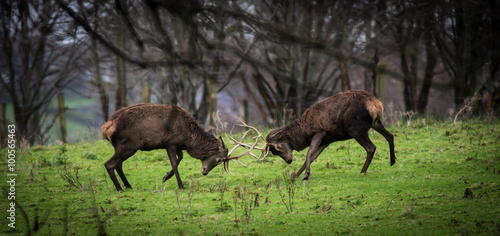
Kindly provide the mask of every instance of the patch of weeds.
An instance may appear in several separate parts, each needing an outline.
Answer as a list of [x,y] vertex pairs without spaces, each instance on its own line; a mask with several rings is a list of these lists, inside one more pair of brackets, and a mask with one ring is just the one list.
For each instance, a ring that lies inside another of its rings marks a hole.
[[[277,188],[278,193],[282,202],[285,206],[287,210],[288,214],[293,212],[294,203],[294,199],[296,188],[296,177],[294,173],[292,172],[288,172],[284,171],[282,175],[282,179],[278,178],[275,181]],[[282,187],[282,184],[284,184],[284,187]],[[286,191],[284,193],[282,189]]]
[[83,189],[83,186],[79,178],[79,169],[81,169],[81,167],[77,166],[72,167],[74,168],[69,167],[69,165],[64,165],[58,172],[62,179],[64,179],[69,185],[78,189],[81,190]]
[[192,207],[192,201],[196,192],[198,191],[198,187],[192,187],[190,183],[190,189],[191,190],[187,191],[187,196],[184,194],[182,194],[186,192],[186,190],[178,189],[175,191],[176,197],[176,201],[182,221],[186,221],[186,216],[193,217],[198,215],[198,210],[192,210],[191,205]]
[[334,206],[332,202],[328,202],[330,203],[319,204],[321,203],[316,203],[316,205],[310,209],[316,211],[316,213],[330,213],[330,210],[333,209]]
[[221,203],[219,207],[218,205],[215,209],[216,212],[219,212],[224,213],[230,211],[232,208],[230,204],[229,204],[225,201],[221,201]]
[[[250,191],[247,186],[246,181],[244,186],[240,186],[235,192],[235,196],[240,200],[241,208],[243,211],[244,217],[246,224],[246,233],[248,234],[249,230],[249,226],[252,216],[252,212],[258,204],[258,198],[259,194]],[[235,205],[237,201],[238,200],[235,200]]]
[[416,213],[414,211],[416,203],[416,199],[412,197],[410,207],[409,207],[400,215],[403,217],[410,219],[415,219],[416,215]]
[[219,200],[220,202],[220,206],[216,207],[216,212],[226,212],[230,210],[231,210],[231,205],[224,201],[224,197],[225,193],[227,190],[227,184],[222,180],[221,180],[217,189],[220,193],[221,195]]
[[52,161],[47,158],[44,156],[40,155],[40,162],[38,166],[41,167],[51,167],[55,166],[66,165],[70,163],[66,153],[68,151],[67,148],[68,144],[63,144],[59,146],[57,154],[52,158]]
[[40,154],[40,158],[39,156],[40,160],[38,166],[41,167],[50,167],[52,166],[52,162],[47,158],[41,155]]
[[90,151],[91,152],[85,152],[82,158],[85,159],[92,160],[96,160],[98,159],[97,155]]

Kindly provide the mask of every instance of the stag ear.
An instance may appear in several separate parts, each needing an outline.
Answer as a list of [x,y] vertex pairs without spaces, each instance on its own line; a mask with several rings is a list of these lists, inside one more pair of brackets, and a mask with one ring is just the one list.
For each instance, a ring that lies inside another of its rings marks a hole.
[[282,145],[278,143],[276,144],[274,144],[274,146],[275,150],[281,152],[282,150]]
[[226,145],[225,145],[223,140],[221,136],[219,136],[220,145],[219,147],[219,151],[222,152],[226,151],[227,149]]
[[270,140],[277,141],[281,139],[283,134],[283,130],[275,130],[270,133],[268,137]]

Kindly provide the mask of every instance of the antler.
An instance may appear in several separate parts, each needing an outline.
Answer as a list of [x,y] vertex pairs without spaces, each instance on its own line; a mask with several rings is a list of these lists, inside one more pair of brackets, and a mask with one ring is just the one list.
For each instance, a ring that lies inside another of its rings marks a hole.
[[[254,157],[259,160],[263,160],[268,154],[269,150],[267,143],[264,137],[261,132],[254,127],[247,124],[238,118],[238,119],[241,124],[237,124],[237,126],[243,127],[248,129],[243,135],[240,141],[236,140],[236,139],[229,135],[228,136],[236,145],[228,152],[228,156],[225,161],[224,168],[226,172],[231,173],[229,170],[229,160],[235,160],[241,164],[241,165],[246,166],[238,158],[246,155],[250,155]],[[244,144],[244,140],[248,134],[252,132],[253,130],[257,135],[253,137],[254,142],[249,144],[245,143]],[[247,151],[241,154],[234,156],[230,155],[239,147],[243,147],[248,149]],[[251,152],[255,149],[256,150],[260,150],[261,154],[258,156]],[[264,142],[264,144],[259,144],[259,139],[262,139]]]

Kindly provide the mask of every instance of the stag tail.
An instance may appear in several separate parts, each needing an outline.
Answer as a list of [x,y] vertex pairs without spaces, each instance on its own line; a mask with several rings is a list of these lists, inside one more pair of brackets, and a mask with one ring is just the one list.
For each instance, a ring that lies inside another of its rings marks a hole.
[[383,104],[377,99],[373,97],[366,102],[366,108],[368,111],[373,120],[372,124],[374,124],[380,120],[382,119],[383,111]]
[[110,120],[111,121],[107,121],[101,128],[103,138],[111,142],[111,138],[114,132],[115,132],[115,128],[116,128],[113,122]]

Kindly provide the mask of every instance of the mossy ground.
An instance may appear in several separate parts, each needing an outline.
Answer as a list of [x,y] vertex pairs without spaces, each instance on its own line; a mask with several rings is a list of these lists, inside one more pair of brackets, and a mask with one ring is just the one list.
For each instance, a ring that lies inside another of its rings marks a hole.
[[[258,161],[249,156],[241,158],[246,167],[231,162],[231,174],[225,173],[221,165],[206,176],[201,175],[199,161],[186,155],[179,168],[186,190],[178,190],[175,177],[163,184],[160,180],[171,168],[165,150],[137,153],[124,163],[124,171],[133,188],[120,193],[116,191],[103,165],[113,155],[113,148],[107,141],[98,141],[56,146],[39,146],[17,151],[15,196],[16,200],[16,229],[8,228],[7,211],[9,205],[6,168],[2,168],[2,189],[0,222],[2,234],[26,234],[28,224],[31,232],[43,235],[91,235],[104,232],[111,235],[237,235],[241,234],[284,235],[433,235],[500,234],[500,120],[484,117],[457,123],[420,119],[387,127],[395,136],[397,163],[390,167],[388,144],[380,134],[370,131],[370,136],[378,149],[367,174],[360,174],[366,151],[353,140],[334,143],[311,165],[311,180],[303,182],[300,177],[291,182],[290,173],[298,170],[305,160],[306,150],[294,153],[294,162],[289,165],[276,156],[269,156],[263,161]],[[6,166],[6,150],[1,150],[1,166]],[[464,193],[468,187],[473,195]]]

